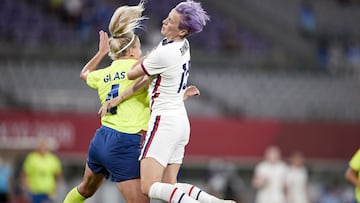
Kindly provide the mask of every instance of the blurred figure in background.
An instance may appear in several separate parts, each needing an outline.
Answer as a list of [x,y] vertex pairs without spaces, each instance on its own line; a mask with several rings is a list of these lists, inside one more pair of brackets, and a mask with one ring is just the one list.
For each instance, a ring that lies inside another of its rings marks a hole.
[[345,176],[346,180],[353,184],[353,185],[355,188],[355,193],[357,202],[360,203],[360,147],[355,154],[352,157],[349,163],[349,166],[346,172],[345,171]]
[[61,163],[59,159],[54,153],[50,151],[49,146],[48,139],[44,138],[41,138],[37,149],[29,153],[26,157],[23,164],[22,173],[23,181],[23,185],[29,194],[31,203],[53,203],[56,195],[57,186],[62,176],[62,167]]
[[318,202],[321,203],[343,203],[343,202],[341,198],[341,191],[337,182],[338,181],[334,181],[329,183],[328,184],[324,189],[323,193],[320,198]]
[[296,152],[292,154],[290,158],[290,162],[286,176],[287,202],[290,203],[309,203],[308,186],[308,177],[307,170],[305,166],[305,159],[302,153],[298,152]]
[[0,156],[0,203],[9,203],[11,202],[12,184],[12,177],[13,173],[12,166],[3,159],[4,158]]
[[302,0],[301,2],[299,15],[300,27],[300,32],[304,38],[311,39],[315,37],[316,31],[316,19],[314,9],[311,0]]
[[254,176],[252,182],[253,187],[257,190],[256,192],[255,203],[285,203],[286,201],[285,193],[286,185],[286,178],[287,166],[282,160],[281,156],[281,152],[279,148],[275,146],[269,146],[265,151],[264,160],[257,164],[255,168]]
[[221,159],[214,159],[209,162],[208,169],[207,188],[208,191],[213,194],[220,197],[223,197],[225,193],[225,190],[227,182],[227,177],[226,170],[225,161]]
[[237,173],[237,169],[235,165],[231,163],[221,159],[214,159],[210,161],[208,168],[207,191],[215,196],[227,199],[234,199],[238,203],[244,202],[244,195],[243,195],[245,187],[244,181],[242,179]]

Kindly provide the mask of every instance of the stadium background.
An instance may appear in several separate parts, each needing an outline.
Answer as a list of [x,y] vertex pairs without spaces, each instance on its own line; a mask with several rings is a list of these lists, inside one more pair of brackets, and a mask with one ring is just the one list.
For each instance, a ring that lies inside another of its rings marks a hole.
[[[318,0],[314,1],[286,0],[230,0],[224,1],[209,0],[201,2],[211,17],[211,21],[202,33],[189,38],[192,45],[192,66],[189,84],[198,85],[202,96],[186,101],[192,127],[191,139],[180,178],[207,187],[209,171],[212,167],[219,168],[227,163],[241,180],[242,185],[238,187],[245,202],[252,202],[254,195],[250,182],[255,164],[260,161],[267,146],[276,145],[280,147],[285,161],[292,152],[297,150],[304,153],[309,171],[311,195],[315,203],[330,188],[336,188],[334,195],[348,203],[352,197],[352,186],[344,181],[343,175],[350,157],[360,146],[360,43],[360,24],[352,23],[352,19],[360,19],[360,3],[355,0]],[[64,168],[64,181],[59,189],[58,198],[60,203],[67,190],[80,180],[85,162],[88,143],[99,124],[97,113],[99,106],[96,92],[87,87],[79,78],[79,72],[83,66],[97,50],[98,42],[97,32],[101,29],[107,30],[107,25],[114,9],[123,4],[135,5],[136,0],[3,0],[0,5],[0,154],[13,164],[17,174],[25,154],[36,146],[37,138],[44,135],[53,138],[52,146],[62,160]],[[148,0],[146,14],[150,19],[144,22],[145,30],[138,30],[145,51],[151,49],[161,38],[159,32],[161,21],[178,1],[170,0]],[[88,202],[109,202],[121,199],[113,185],[107,184]],[[109,63],[109,59],[102,63],[102,67]]]

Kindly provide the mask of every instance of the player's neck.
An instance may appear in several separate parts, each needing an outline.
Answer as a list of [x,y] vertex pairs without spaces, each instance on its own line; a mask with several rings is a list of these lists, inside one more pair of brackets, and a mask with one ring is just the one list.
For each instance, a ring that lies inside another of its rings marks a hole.
[[185,38],[176,37],[172,38],[170,37],[166,37],[165,39],[167,43],[172,42],[177,42],[185,40],[183,39]]

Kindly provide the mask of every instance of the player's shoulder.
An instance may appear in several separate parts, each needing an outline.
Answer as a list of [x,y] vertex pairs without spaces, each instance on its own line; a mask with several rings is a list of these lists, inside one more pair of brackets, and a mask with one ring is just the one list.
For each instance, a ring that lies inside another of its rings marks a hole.
[[164,53],[162,54],[171,55],[171,54],[178,55],[183,55],[184,50],[188,50],[190,46],[189,47],[189,42],[185,39],[181,41],[173,41],[165,43],[163,43],[158,46],[158,51]]

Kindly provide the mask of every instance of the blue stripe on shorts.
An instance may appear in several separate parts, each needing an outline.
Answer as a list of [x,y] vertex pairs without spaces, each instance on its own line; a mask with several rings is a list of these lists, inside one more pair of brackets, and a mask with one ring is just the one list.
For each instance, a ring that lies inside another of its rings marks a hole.
[[141,136],[138,134],[133,134],[123,133],[115,130],[108,127],[102,126],[96,131],[94,136],[91,142],[89,147],[87,164],[94,174],[102,173],[106,179],[111,178],[111,181],[116,182],[120,182],[141,177],[140,176],[140,163],[138,159],[140,152],[140,148]]

